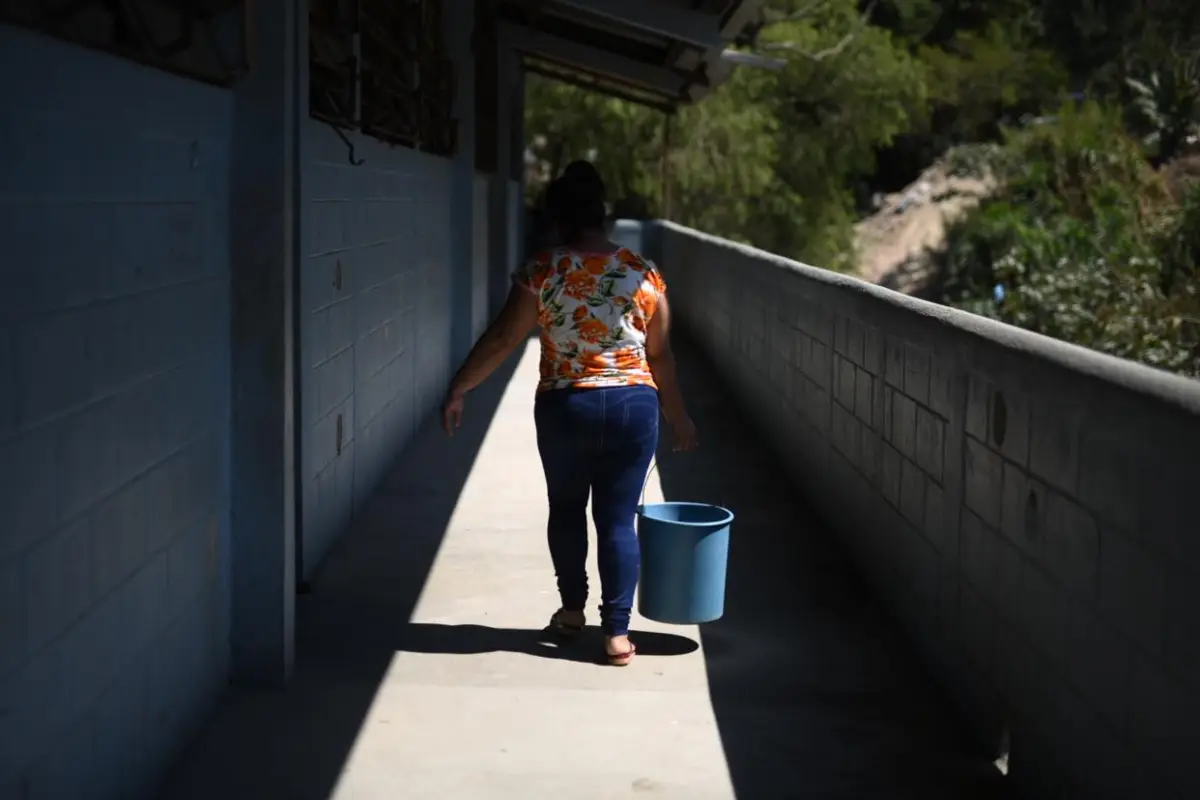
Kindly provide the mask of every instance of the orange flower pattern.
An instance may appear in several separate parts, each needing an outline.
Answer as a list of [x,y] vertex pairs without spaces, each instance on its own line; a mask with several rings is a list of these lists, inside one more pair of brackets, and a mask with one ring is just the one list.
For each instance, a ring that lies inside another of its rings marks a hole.
[[645,355],[646,330],[666,286],[655,264],[624,247],[611,254],[587,254],[559,248],[539,253],[512,276],[515,282],[538,297],[542,355],[538,391],[575,387],[588,388],[639,385],[655,386]]

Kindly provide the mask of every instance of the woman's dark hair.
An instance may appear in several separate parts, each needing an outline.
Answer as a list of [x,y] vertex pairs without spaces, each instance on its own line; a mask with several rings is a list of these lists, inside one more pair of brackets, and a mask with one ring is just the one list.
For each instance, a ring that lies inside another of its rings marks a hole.
[[576,161],[568,165],[561,176],[552,182],[548,188],[546,196],[547,211],[557,226],[563,242],[569,244],[577,241],[586,231],[603,230],[606,218],[605,193],[604,183],[595,167],[587,161]]

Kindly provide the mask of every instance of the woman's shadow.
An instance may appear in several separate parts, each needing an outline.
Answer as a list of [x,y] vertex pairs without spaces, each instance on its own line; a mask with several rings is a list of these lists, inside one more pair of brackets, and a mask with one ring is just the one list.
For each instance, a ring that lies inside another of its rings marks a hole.
[[[396,649],[403,652],[467,655],[495,652],[510,652],[545,658],[590,663],[603,663],[602,635],[599,628],[589,626],[578,637],[564,637],[548,628],[541,630],[497,628],[479,625],[450,625],[427,623],[410,623],[402,627]],[[632,631],[631,638],[637,646],[638,656],[680,656],[695,652],[700,645],[690,638],[672,634]]]

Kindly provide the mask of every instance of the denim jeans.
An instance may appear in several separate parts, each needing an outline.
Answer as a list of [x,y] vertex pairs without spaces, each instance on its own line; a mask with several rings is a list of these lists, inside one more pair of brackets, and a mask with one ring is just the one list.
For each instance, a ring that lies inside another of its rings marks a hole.
[[597,532],[599,573],[601,580],[600,624],[606,636],[626,635],[641,561],[635,527],[635,515],[649,467],[657,445],[659,426],[659,403],[657,391],[644,385],[627,387],[551,390],[538,395],[535,406],[538,445],[546,478],[549,503],[548,541],[563,609],[582,612],[589,598],[586,565],[588,542],[586,507],[591,493],[593,519]]

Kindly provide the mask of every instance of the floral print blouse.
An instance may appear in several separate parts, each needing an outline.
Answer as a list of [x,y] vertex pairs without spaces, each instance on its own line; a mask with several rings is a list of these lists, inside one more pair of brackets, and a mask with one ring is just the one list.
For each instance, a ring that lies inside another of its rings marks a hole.
[[541,355],[539,391],[567,388],[592,388],[641,385],[656,387],[646,358],[645,345],[648,325],[667,286],[655,264],[624,247],[612,253],[583,253],[563,247],[542,251],[513,274],[514,282],[538,296]]

